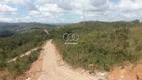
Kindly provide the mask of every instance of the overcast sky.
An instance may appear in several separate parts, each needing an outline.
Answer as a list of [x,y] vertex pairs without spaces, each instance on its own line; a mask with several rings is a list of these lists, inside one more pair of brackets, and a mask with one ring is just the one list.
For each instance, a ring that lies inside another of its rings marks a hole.
[[34,22],[53,23],[70,23],[79,22],[84,20],[88,21],[89,20],[111,21],[127,20],[140,19],[142,22],[142,0],[0,0],[0,21],[7,22]]

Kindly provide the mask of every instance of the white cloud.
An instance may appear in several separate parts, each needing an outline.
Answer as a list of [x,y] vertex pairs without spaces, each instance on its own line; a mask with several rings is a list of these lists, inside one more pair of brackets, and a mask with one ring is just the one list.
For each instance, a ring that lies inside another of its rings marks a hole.
[[[125,11],[137,10],[142,8],[139,4],[130,0],[120,0],[120,2],[118,6],[119,8]],[[127,6],[127,4],[128,4],[128,5]]]
[[40,5],[39,10],[42,12],[51,12],[55,13],[59,12],[63,12],[63,9],[60,8],[56,5],[58,4],[45,4],[41,6]]
[[5,4],[0,4],[0,12],[14,12],[18,10],[15,8],[13,8]]
[[[2,15],[0,13],[1,19],[11,21],[29,21],[48,22],[75,22],[83,20],[84,19],[80,17],[85,15],[85,19],[88,20],[101,20],[108,21],[123,20],[127,20],[138,19],[142,20],[142,0],[120,0],[116,3],[109,0],[0,0],[0,12],[4,14]],[[13,16],[3,16],[5,14],[13,13],[16,12],[20,14],[11,15]],[[69,20],[70,17],[74,17],[73,20]],[[23,10],[23,13],[21,9],[25,8],[27,11]],[[21,13],[20,13],[21,11],[23,16],[21,16]],[[18,12],[19,10],[20,12]],[[70,15],[67,15],[68,14]],[[71,15],[72,14],[74,15]],[[77,16],[74,16],[75,15]],[[8,19],[9,17],[9,20]],[[79,19],[76,19],[77,18]]]
[[93,6],[98,7],[106,4],[107,2],[107,0],[90,0],[90,2]]
[[73,3],[72,5],[73,1],[71,0],[57,0],[57,5],[61,8],[67,10],[72,10],[73,8]]
[[30,11],[29,14],[30,16],[34,15],[38,15],[42,14],[38,11]]
[[3,22],[10,22],[12,19],[4,17],[1,17],[0,15],[0,21]]
[[16,5],[21,6],[30,11],[33,10],[37,10],[37,9],[33,1],[31,0],[12,0],[11,2]]
[[55,4],[59,7],[65,10],[72,10],[73,7],[72,2],[73,4],[73,0],[37,0],[38,2],[51,4]]

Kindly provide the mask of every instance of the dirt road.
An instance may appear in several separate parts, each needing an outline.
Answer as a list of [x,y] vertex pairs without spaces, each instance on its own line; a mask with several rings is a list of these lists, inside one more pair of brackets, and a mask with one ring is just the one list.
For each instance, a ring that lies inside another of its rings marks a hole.
[[35,48],[31,50],[30,50],[27,52],[19,56],[12,59],[7,62],[9,63],[15,61],[19,58],[17,57],[21,58],[25,56],[27,56],[31,54],[31,52],[35,51],[40,48]]
[[[45,45],[43,49],[44,49],[42,53],[43,57],[43,62],[41,75],[38,80],[98,80],[104,78],[104,74],[105,73],[98,73],[98,75],[94,76],[89,75],[87,74],[83,71],[76,71],[70,68],[68,65],[64,64],[62,66],[62,62],[59,61],[61,60],[57,54],[55,47],[51,42],[53,41],[51,40],[49,41],[45,44]],[[102,79],[104,80],[106,79]]]

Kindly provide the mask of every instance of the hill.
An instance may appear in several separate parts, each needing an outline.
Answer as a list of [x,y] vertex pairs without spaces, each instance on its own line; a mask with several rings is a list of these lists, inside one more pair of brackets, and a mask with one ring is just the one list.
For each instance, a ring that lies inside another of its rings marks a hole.
[[57,26],[55,25],[50,24],[36,23],[12,23],[0,22],[0,37],[5,37],[10,36],[16,33],[22,32],[32,29],[46,28],[52,28]]
[[[96,21],[98,22],[89,21],[91,22],[83,22],[75,24],[68,25],[57,28],[55,29],[57,30],[52,31],[54,39],[54,42],[59,49],[62,55],[64,60],[71,65],[75,67],[83,67],[83,68],[88,70],[90,64],[93,64],[97,70],[109,70],[113,67],[116,66],[125,65],[131,63],[136,63],[141,61],[142,56],[141,51],[142,53],[142,36],[141,38],[142,30],[142,25],[141,23],[129,22],[122,22],[124,21],[118,22],[102,22]],[[74,37],[67,35],[68,36],[64,36],[65,39],[67,39],[66,41],[63,39],[63,34],[65,33],[69,34],[73,34],[75,33],[79,35],[79,39],[80,40],[76,41],[69,40],[73,38],[74,40]],[[66,42],[69,43],[77,43],[77,45],[70,44],[66,44]]]

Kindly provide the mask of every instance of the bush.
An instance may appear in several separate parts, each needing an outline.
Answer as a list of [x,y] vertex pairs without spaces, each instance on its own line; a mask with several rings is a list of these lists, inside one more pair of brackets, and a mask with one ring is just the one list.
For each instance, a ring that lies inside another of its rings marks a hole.
[[[47,37],[48,37],[46,33],[41,29],[37,29],[39,30],[33,30],[21,33],[18,33],[12,36],[4,38],[0,38],[0,70],[4,70],[4,67],[6,67],[6,62],[11,59],[21,55],[30,50],[34,48],[42,45],[44,41],[48,39]],[[31,58],[32,61],[31,62],[35,60],[36,60],[36,56],[35,58],[36,55],[35,55],[32,57]],[[12,63],[16,65],[15,66],[18,64],[19,65],[18,63]]]
[[[134,24],[126,22],[114,22],[110,23],[100,22],[86,22],[73,25],[75,24],[70,25],[57,29],[56,30],[57,33],[53,33],[54,35],[54,41],[56,45],[59,49],[62,55],[64,60],[69,63],[75,67],[83,67],[86,69],[88,69],[88,65],[90,64],[94,64],[97,69],[102,70],[109,70],[110,67],[122,65],[127,62],[131,63],[135,63],[138,59],[139,61],[139,56],[141,55],[139,51],[141,50],[138,48],[142,46],[140,43],[139,45],[135,44],[135,40],[137,40],[137,42],[142,41],[142,40],[140,37],[140,29],[141,24]],[[65,45],[64,42],[66,42],[62,39],[62,35],[65,33],[69,32],[69,31],[73,33],[78,33],[80,37],[79,41],[77,41],[78,45]]]
[[13,72],[17,74],[21,74],[30,68],[31,64],[38,59],[38,57],[40,53],[40,50],[42,49],[37,49],[39,50],[33,51],[30,55],[26,56],[22,57],[24,58],[18,58],[17,61],[9,63],[8,66],[8,70],[11,72]]

